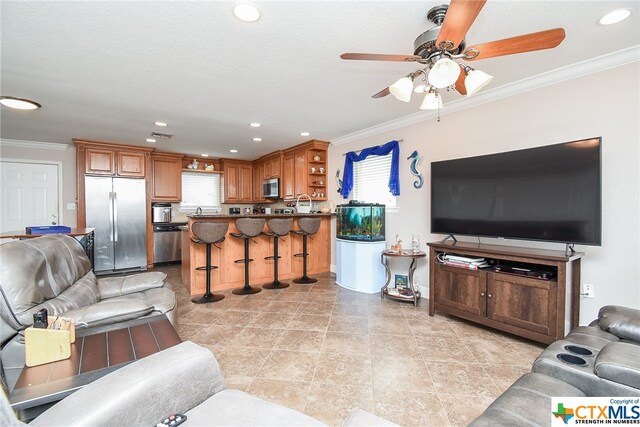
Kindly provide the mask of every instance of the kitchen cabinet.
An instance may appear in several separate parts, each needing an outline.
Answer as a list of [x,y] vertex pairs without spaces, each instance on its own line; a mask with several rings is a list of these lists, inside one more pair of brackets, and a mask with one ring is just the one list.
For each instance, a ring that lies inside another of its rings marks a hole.
[[251,162],[245,161],[227,160],[225,159],[220,162],[224,175],[224,197],[225,203],[251,203],[253,200],[253,167]]
[[327,196],[326,187],[326,178],[327,172],[326,159],[328,142],[316,140],[312,140],[296,146],[284,151],[283,158],[282,178],[283,196],[286,199],[294,199],[298,197],[302,194],[308,194],[314,200],[326,200]]
[[[434,242],[427,244],[430,248],[430,262],[429,313],[432,317],[436,310],[543,343],[551,343],[564,337],[569,330],[578,325],[579,317],[579,293],[581,253],[566,254],[562,251],[522,248],[461,242],[451,243]],[[440,260],[445,253],[473,257],[482,257],[489,261],[491,268],[474,270],[443,264]],[[550,276],[544,278],[536,276],[535,270],[552,272]],[[515,274],[505,266],[519,267]]]
[[181,198],[181,184],[182,162],[183,155],[179,154],[163,153],[152,153],[151,158],[152,190],[151,201],[158,202],[180,202]]
[[261,160],[257,160],[253,162],[253,198],[254,202],[259,203],[267,202],[265,201],[267,200],[263,197],[262,188],[264,172],[264,162]]
[[281,170],[282,160],[282,152],[275,152],[277,153],[265,156],[261,159],[263,163],[263,175],[262,175],[264,179],[276,178],[280,178],[282,174]]
[[84,173],[92,175],[118,176],[125,177],[145,177],[145,152],[133,151],[106,148],[107,146],[102,145],[97,147],[89,146],[84,146],[85,156],[85,162]]

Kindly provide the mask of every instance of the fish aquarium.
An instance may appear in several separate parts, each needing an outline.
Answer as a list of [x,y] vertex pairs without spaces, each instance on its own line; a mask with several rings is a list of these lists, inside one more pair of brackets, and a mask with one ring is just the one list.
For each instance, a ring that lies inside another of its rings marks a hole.
[[385,241],[385,205],[381,204],[359,204],[352,203],[337,206],[337,239],[368,242]]

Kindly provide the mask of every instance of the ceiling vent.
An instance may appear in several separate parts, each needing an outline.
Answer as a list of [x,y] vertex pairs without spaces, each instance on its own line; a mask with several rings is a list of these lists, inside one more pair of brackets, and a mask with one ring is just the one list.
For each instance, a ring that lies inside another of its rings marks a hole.
[[151,135],[152,137],[157,138],[169,139],[173,136],[172,134],[157,132],[152,132]]

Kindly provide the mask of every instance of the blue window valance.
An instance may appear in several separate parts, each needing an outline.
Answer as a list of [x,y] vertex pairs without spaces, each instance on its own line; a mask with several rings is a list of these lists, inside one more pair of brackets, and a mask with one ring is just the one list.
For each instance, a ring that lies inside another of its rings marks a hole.
[[399,143],[396,139],[381,146],[370,147],[364,149],[358,154],[351,152],[346,153],[341,194],[344,198],[348,198],[353,186],[353,163],[363,160],[371,155],[385,156],[392,152],[391,167],[389,181],[389,189],[392,195],[396,196],[400,196],[399,175]]

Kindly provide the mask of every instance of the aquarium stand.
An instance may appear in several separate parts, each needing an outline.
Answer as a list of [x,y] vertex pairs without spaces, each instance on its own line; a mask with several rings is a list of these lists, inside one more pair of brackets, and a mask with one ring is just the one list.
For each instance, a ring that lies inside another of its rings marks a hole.
[[379,292],[379,287],[384,277],[384,271],[378,260],[379,253],[385,249],[386,241],[376,242],[353,241],[337,239],[336,244],[336,283],[341,287],[358,292],[373,294]]

